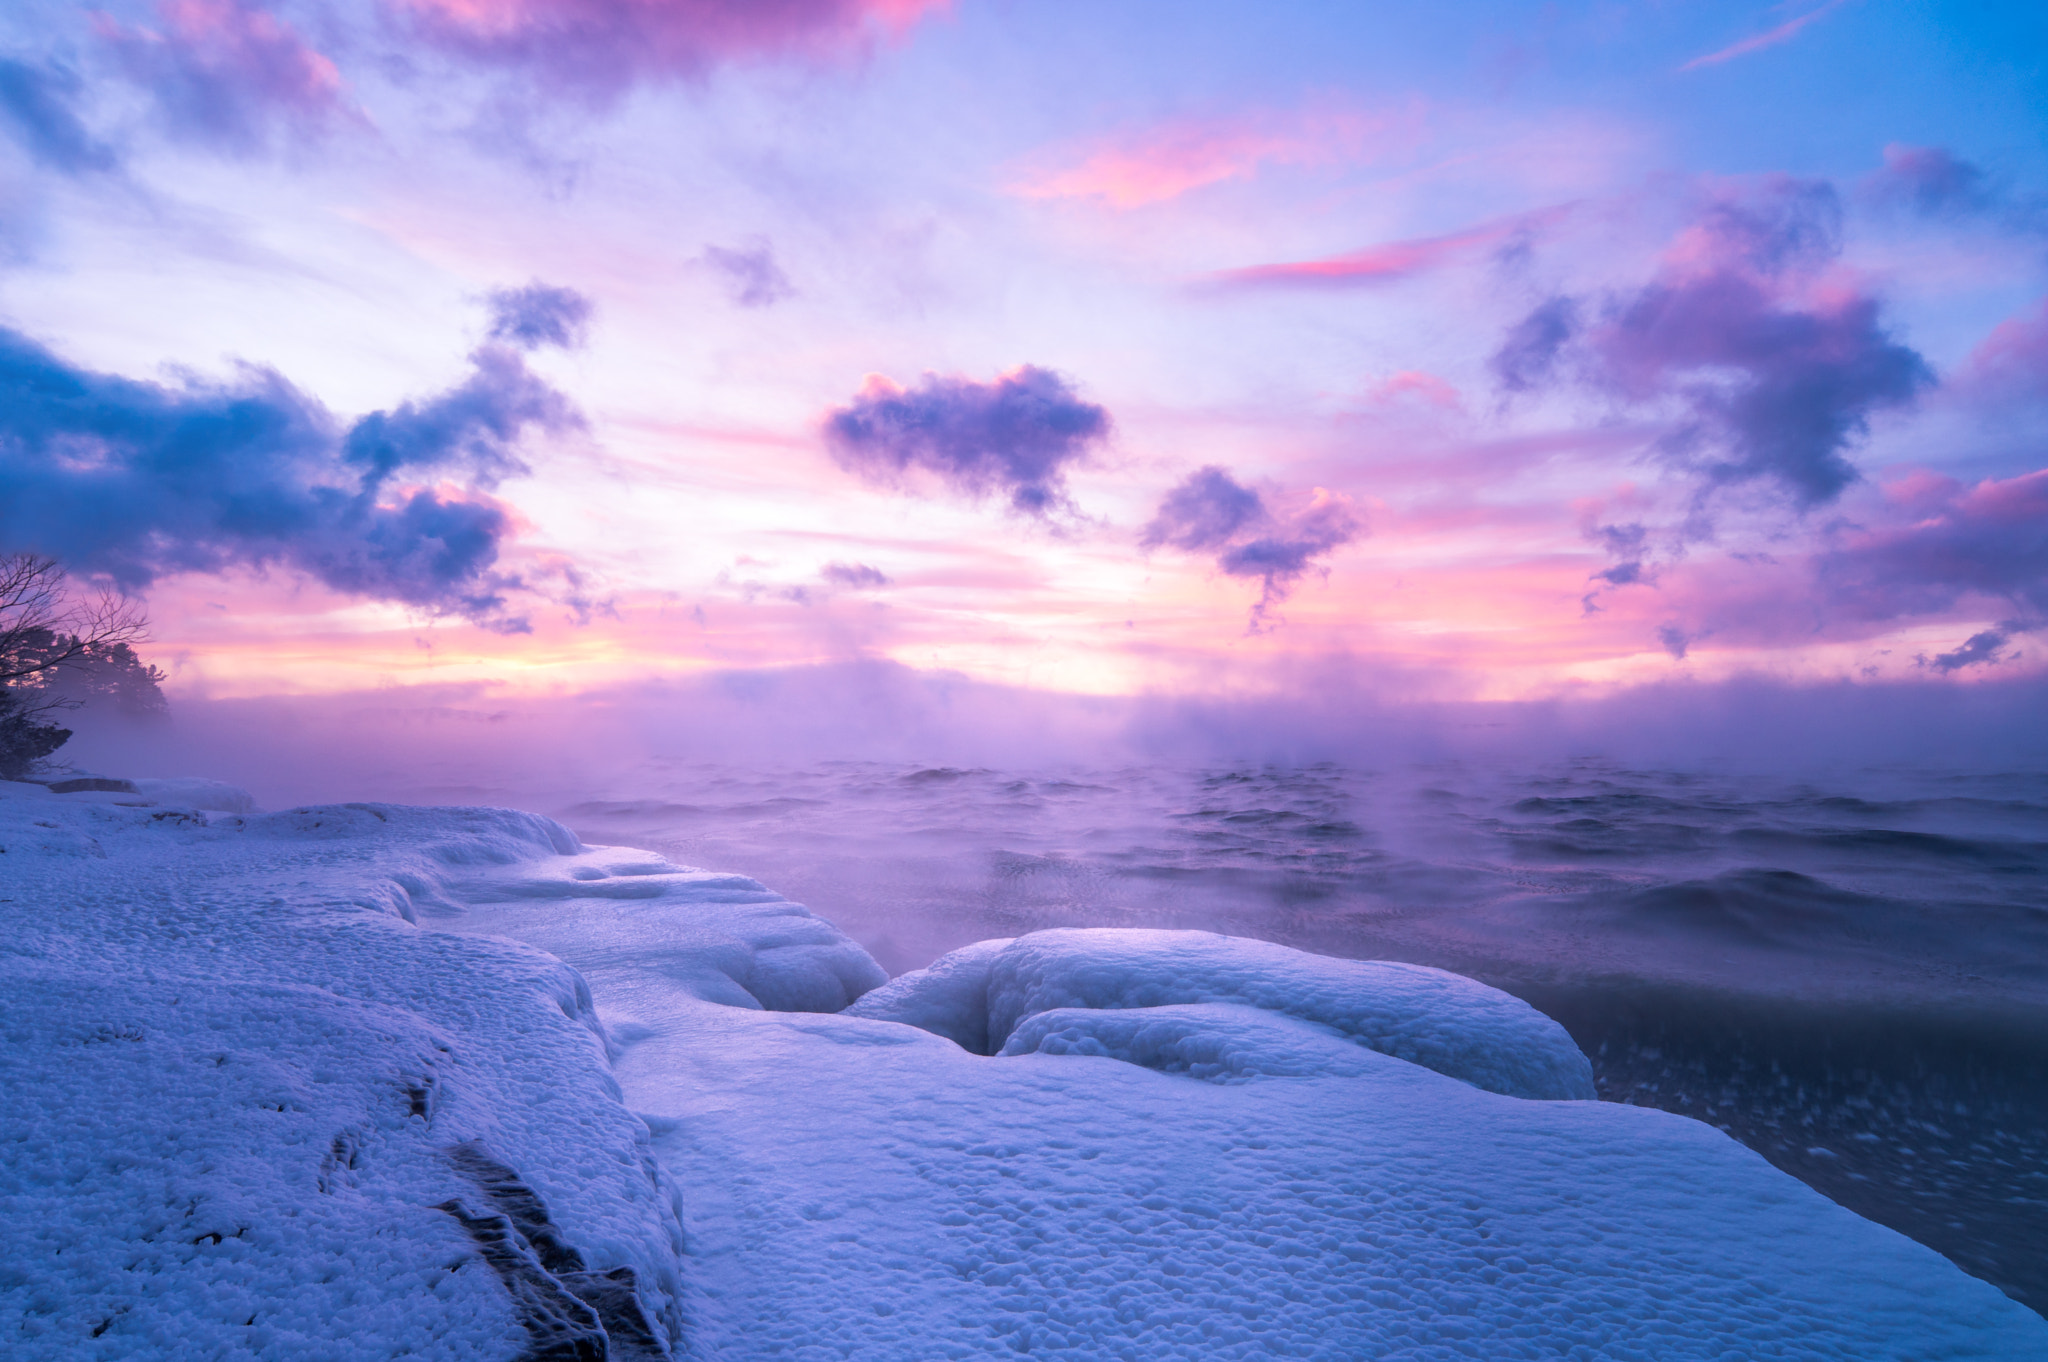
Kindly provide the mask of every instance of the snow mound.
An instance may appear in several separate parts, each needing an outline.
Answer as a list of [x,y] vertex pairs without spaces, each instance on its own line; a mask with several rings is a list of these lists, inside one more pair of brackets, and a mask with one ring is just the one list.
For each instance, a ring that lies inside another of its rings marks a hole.
[[1261,941],[1194,931],[1055,928],[1003,943],[980,943],[903,977],[857,1003],[848,1014],[921,1026],[982,1054],[1005,1048],[1013,1031],[1030,1017],[1060,1009],[1147,1009],[1179,1004],[1233,1003],[1317,1024],[1358,1044],[1498,1093],[1542,1099],[1592,1099],[1594,1094],[1590,1064],[1561,1026],[1520,1000],[1460,975],[1406,963],[1336,960]]
[[988,1011],[989,976],[994,962],[1016,938],[998,938],[968,945],[939,958],[925,969],[909,972],[863,996],[846,1010],[846,1015],[905,1023],[951,1040],[971,1053],[985,1055],[992,1053]]
[[1257,1077],[1357,1077],[1382,1073],[1403,1062],[1357,1044],[1333,1029],[1300,1019],[1237,1004],[1184,1004],[1111,1011],[1059,1008],[1029,1016],[1010,1035],[1000,1053],[1006,1057],[1026,1054],[1075,1055],[1109,1058],[1165,1073],[1178,1074],[1217,1083],[1241,1083]]
[[[492,932],[515,935],[556,953],[582,955],[596,942],[630,942],[635,955],[658,964],[666,985],[700,1001],[768,1011],[834,1013],[887,981],[887,974],[864,949],[830,923],[747,877],[676,866],[641,850],[579,846],[574,853],[551,858],[541,867],[522,864],[444,879],[443,895],[475,918],[489,917]],[[475,929],[452,915],[443,925],[456,930]]]

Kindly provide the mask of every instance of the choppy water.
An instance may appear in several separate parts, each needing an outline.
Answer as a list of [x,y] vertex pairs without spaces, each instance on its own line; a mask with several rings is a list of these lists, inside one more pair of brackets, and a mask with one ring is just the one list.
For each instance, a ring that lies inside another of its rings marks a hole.
[[1921,1240],[2039,1309],[2048,1309],[2048,776],[1876,773],[1821,786],[1580,765],[1527,773],[1455,765],[1381,772],[1336,768],[986,770],[855,762],[775,770],[647,765],[623,787],[551,808],[589,841],[645,845],[687,862],[750,873],[840,924],[897,973],[969,941],[1067,925],[1196,927],[1269,939],[1336,955],[1413,960],[1458,969],[1520,994],[1565,1022],[1594,1059],[1602,1096],[1706,1119],[1845,1205]]

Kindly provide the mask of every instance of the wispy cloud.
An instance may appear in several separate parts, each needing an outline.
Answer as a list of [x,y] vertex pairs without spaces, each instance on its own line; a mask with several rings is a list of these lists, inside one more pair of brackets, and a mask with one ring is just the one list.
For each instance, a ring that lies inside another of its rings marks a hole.
[[173,135],[235,151],[258,150],[280,127],[302,136],[317,134],[338,121],[361,118],[349,100],[338,67],[290,24],[247,0],[161,0],[157,6],[160,28],[125,28],[103,13],[92,16],[99,34],[134,80],[149,90]]
[[1844,4],[1847,0],[1829,0],[1817,8],[1766,31],[1689,61],[1677,69],[1687,71],[1714,66],[1790,41],[1807,27]]
[[551,89],[610,98],[637,81],[698,77],[722,62],[790,55],[828,56],[861,49],[878,37],[897,37],[928,14],[949,8],[948,0],[663,0],[390,0],[390,6],[424,42],[479,65],[524,72]]
[[1095,198],[1123,210],[1166,201],[1203,187],[1252,176],[1267,165],[1313,166],[1351,159],[1368,159],[1390,148],[1406,148],[1414,143],[1420,119],[1415,111],[1379,115],[1333,106],[1286,113],[1254,112],[1231,118],[1173,120],[1135,133],[1052,149],[1019,172],[1009,185],[1010,192],[1031,199]]
[[1270,286],[1315,288],[1369,286],[1427,272],[1478,254],[1552,222],[1569,210],[1554,209],[1488,221],[1453,233],[1381,243],[1334,256],[1301,261],[1262,264],[1214,272],[1204,277],[1205,282],[1230,286]]

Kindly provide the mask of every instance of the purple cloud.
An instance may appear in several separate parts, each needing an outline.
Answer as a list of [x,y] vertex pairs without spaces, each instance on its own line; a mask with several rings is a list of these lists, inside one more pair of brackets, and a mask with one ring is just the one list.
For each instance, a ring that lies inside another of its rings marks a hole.
[[1947,674],[1973,666],[1992,666],[2011,659],[2005,650],[2016,632],[2022,632],[2016,625],[2002,625],[1973,635],[1953,651],[1919,659],[1922,665]]
[[1490,360],[1490,366],[1502,389],[1518,394],[1535,389],[1549,381],[1561,352],[1578,331],[1578,305],[1575,299],[1561,296],[1546,300],[1514,326]]
[[347,99],[335,62],[311,46],[293,26],[252,0],[158,0],[159,28],[125,28],[106,15],[95,15],[94,25],[130,77],[151,94],[172,134],[237,152],[253,152],[268,144],[274,129],[282,125],[303,136],[316,134],[338,120],[359,117]]
[[111,170],[117,162],[112,151],[92,137],[70,106],[81,84],[75,74],[56,68],[39,68],[17,60],[0,59],[0,124],[7,125],[30,156],[42,166],[72,174]]
[[849,563],[834,562],[824,565],[819,574],[825,581],[854,590],[877,589],[891,584],[892,579],[878,569],[862,563]]
[[1139,541],[1145,549],[1167,546],[1190,552],[1217,552],[1216,567],[1229,576],[1261,580],[1263,594],[1250,613],[1249,630],[1257,633],[1269,626],[1272,610],[1290,594],[1295,583],[1310,570],[1328,570],[1315,560],[1358,537],[1363,528],[1345,500],[1320,489],[1307,509],[1283,519],[1272,514],[1256,491],[1238,484],[1223,467],[1205,466],[1167,494]]
[[2048,468],[2008,479],[1984,481],[1967,490],[1948,483],[1923,506],[1915,523],[1860,534],[1816,560],[1816,573],[1830,600],[1862,618],[1874,620],[1947,611],[1967,597],[1993,598],[2018,608],[2027,626],[2048,617]]
[[529,350],[548,345],[574,350],[584,344],[593,307],[591,299],[575,290],[534,281],[521,288],[493,290],[486,298],[491,314],[488,338]]
[[840,466],[876,483],[898,486],[912,470],[922,470],[967,496],[1007,493],[1013,510],[1041,517],[1070,506],[1065,486],[1066,468],[1084,459],[1111,431],[1107,409],[1081,400],[1063,377],[1047,369],[1026,364],[988,383],[927,373],[913,390],[874,374],[851,404],[830,413],[824,426],[827,444]]
[[950,0],[591,0],[498,0],[487,6],[468,0],[387,0],[391,11],[425,42],[473,62],[528,72],[546,84],[595,98],[610,98],[638,80],[696,78],[721,62],[786,55],[826,56],[860,48],[877,37],[903,32],[926,13],[946,8]]
[[1941,148],[1890,144],[1883,149],[1884,166],[1865,180],[1861,188],[1868,197],[1880,203],[1904,204],[1930,216],[1975,211],[1988,207],[1992,199],[1984,171]]
[[1270,520],[1262,500],[1256,492],[1237,484],[1223,467],[1212,465],[1203,467],[1167,494],[1141,538],[1141,546],[1150,549],[1165,545],[1192,552],[1218,548],[1228,543],[1242,528]]
[[1910,404],[1934,379],[1923,358],[1888,333],[1876,298],[1818,274],[1839,253],[1840,204],[1831,186],[1775,176],[1750,193],[1717,199],[1673,245],[1657,278],[1633,292],[1609,300],[1600,318],[1572,337],[1566,325],[1568,299],[1549,299],[1512,331],[1493,363],[1504,388],[1533,388],[1568,358],[1572,375],[1631,405],[1653,410],[1675,405],[1679,413],[1656,447],[1662,459],[1702,476],[1708,488],[1763,481],[1776,482],[1803,508],[1828,503],[1860,475],[1845,455],[1878,410]]
[[707,244],[704,253],[705,262],[725,277],[731,298],[737,305],[748,308],[769,306],[794,294],[794,287],[774,259],[771,246],[764,241],[743,249],[729,249]]
[[[79,369],[20,333],[0,328],[0,551],[32,550],[134,590],[172,573],[283,565],[340,591],[464,617],[499,632],[524,631],[527,622],[510,608],[511,594],[538,588],[496,565],[514,518],[482,489],[521,467],[515,447],[530,432],[559,433],[581,420],[563,397],[526,371],[516,352],[489,345],[476,353],[472,375],[451,392],[370,415],[344,428],[317,402],[270,369],[246,365],[232,382],[212,384],[190,378],[172,388]],[[469,475],[467,488],[392,487],[400,470]]]

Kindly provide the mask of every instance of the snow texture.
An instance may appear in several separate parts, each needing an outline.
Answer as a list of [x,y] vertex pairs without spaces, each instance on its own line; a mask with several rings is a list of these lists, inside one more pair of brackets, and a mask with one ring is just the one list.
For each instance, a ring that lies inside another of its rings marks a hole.
[[1017,1053],[1006,1044],[1021,1022],[1054,1009],[1144,1009],[1191,1003],[1236,1003],[1312,1022],[1371,1048],[1492,1091],[1531,1098],[1590,1099],[1594,1094],[1590,1065],[1561,1026],[1510,995],[1442,970],[1399,963],[1338,960],[1268,943],[1196,931],[1063,929],[1038,932],[1007,943],[984,942],[942,958],[929,969],[904,976],[853,1006],[852,1015],[905,1022],[948,1037],[977,1053]]
[[220,820],[176,803],[137,807],[135,795],[54,795],[38,786],[0,785],[0,997],[0,1243],[0,1354],[13,1358],[511,1359],[534,1351],[542,1337],[460,1216],[489,1221],[495,1201],[453,1152],[471,1146],[520,1176],[591,1272],[627,1294],[664,1352],[680,1331],[680,1232],[674,1184],[653,1160],[645,1126],[621,1105],[586,986],[570,967],[527,946],[420,930],[408,922],[408,883],[424,885],[456,866],[540,858],[580,849],[567,831],[523,813],[353,805]]
[[2001,1358],[2048,1356],[2048,1324],[1921,1246],[1844,1211],[1706,1125],[1652,1110],[1487,1092],[1568,1084],[1545,1021],[1454,975],[1334,961],[1198,933],[1051,932],[974,947],[894,985],[837,930],[752,881],[577,842],[548,820],[490,810],[346,805],[246,818],[0,786],[1,943],[0,1351],[11,1358],[523,1358],[593,1356],[721,1359],[978,1358],[1024,1354],[1080,1359]]
[[1255,1077],[1364,1076],[1389,1073],[1402,1062],[1358,1044],[1330,1027],[1235,1004],[1185,1004],[1110,1011],[1064,1007],[1032,1015],[1011,1032],[1001,1051],[1002,1055],[1045,1054],[1102,1056],[1165,1073],[1181,1074],[1217,1083],[1239,1083]]

